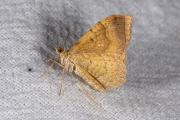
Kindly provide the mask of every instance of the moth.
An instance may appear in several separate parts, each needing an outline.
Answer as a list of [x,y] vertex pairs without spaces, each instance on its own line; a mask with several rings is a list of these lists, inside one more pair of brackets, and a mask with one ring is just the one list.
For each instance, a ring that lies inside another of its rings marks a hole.
[[85,93],[93,102],[95,102],[90,95],[86,90],[80,80],[73,75],[73,72],[84,80],[94,89],[101,92],[106,92],[106,88],[114,88],[123,84],[126,80],[126,74],[127,72],[125,64],[126,60],[126,50],[131,38],[132,18],[134,17],[130,15],[123,15],[115,14],[117,15],[112,15],[103,19],[96,24],[86,33],[68,50],[65,49],[63,44],[55,48],[56,54],[45,62],[52,62],[51,66],[48,69],[45,74],[46,74],[53,65],[55,63],[62,67],[63,67],[62,76],[62,82],[60,88],[60,94],[62,89],[62,84],[64,81],[64,72],[69,72],[71,76],[77,80]]

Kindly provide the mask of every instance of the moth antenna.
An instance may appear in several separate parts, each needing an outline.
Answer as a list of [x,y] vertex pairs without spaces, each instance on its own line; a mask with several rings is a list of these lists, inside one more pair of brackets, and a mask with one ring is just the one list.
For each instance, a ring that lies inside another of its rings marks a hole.
[[[60,45],[58,47],[64,48],[64,45],[60,43]],[[55,46],[55,48],[56,48],[56,47]]]
[[70,24],[68,27],[68,33],[64,41],[63,47],[64,46],[65,46],[67,40],[70,34]]

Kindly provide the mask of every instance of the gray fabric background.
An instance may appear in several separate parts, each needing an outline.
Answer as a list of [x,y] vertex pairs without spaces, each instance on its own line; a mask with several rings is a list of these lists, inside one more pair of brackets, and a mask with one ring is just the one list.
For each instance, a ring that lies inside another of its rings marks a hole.
[[[5,120],[81,120],[87,119],[94,120],[131,120],[175,120],[180,119],[180,28],[180,0],[116,0],[112,1],[108,0],[47,0],[0,0],[0,119]],[[63,86],[63,92],[61,96],[58,96],[59,84],[61,80],[61,68],[56,65],[52,68],[47,76],[41,79],[37,78],[48,68],[49,63],[43,63],[44,60],[52,56],[55,52],[54,47],[64,40],[67,34],[67,28],[70,23],[71,27],[71,33],[66,48],[70,48],[78,39],[96,23],[103,18],[116,13],[119,14],[134,14],[132,38],[127,51],[127,67],[128,71],[127,78],[127,82],[121,86],[114,89],[108,89],[106,93],[101,93],[94,90],[84,83],[85,87],[94,98],[101,106],[99,107],[93,104],[85,95],[76,81],[67,72],[65,75],[65,82]]]

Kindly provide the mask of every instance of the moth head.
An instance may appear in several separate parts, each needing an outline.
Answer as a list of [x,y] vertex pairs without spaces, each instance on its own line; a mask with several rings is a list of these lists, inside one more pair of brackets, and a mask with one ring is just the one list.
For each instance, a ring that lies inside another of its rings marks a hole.
[[58,47],[54,48],[56,49],[56,53],[59,54],[63,53],[65,50],[63,46]]

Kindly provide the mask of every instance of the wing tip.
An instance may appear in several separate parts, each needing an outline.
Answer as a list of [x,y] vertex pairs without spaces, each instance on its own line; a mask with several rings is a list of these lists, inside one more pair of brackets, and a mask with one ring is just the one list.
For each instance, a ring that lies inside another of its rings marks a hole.
[[110,17],[118,17],[129,18],[133,18],[134,16],[135,15],[127,14],[114,14],[109,16]]

